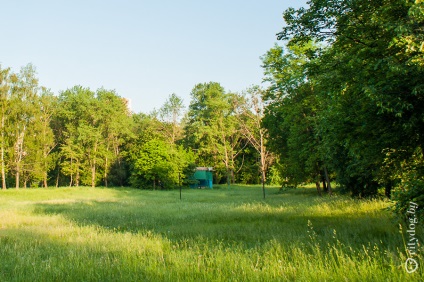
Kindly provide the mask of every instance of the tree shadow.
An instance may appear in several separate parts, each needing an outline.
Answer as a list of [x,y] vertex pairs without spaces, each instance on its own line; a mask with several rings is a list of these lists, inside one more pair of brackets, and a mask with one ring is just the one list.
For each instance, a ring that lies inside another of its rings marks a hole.
[[330,214],[326,216],[313,214],[314,205],[319,206],[320,202],[311,205],[307,212],[291,207],[277,209],[260,202],[246,204],[242,203],[231,204],[227,203],[189,202],[173,202],[161,205],[135,201],[88,201],[56,203],[40,203],[35,205],[34,212],[39,214],[60,215],[80,226],[95,226],[111,232],[150,233],[156,234],[175,242],[186,240],[198,241],[202,240],[219,241],[229,245],[236,244],[249,248],[256,247],[272,240],[276,240],[284,244],[309,244],[312,236],[324,245],[338,241],[348,246],[358,247],[369,244],[383,244],[388,241],[394,249],[403,246],[401,236],[392,236],[398,231],[396,223],[388,224],[387,219],[382,220],[379,214],[366,215],[359,213],[354,215],[345,213]]

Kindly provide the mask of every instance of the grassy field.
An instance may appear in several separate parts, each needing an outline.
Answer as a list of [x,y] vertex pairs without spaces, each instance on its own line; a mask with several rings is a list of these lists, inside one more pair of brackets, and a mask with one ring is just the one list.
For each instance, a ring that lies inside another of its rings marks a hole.
[[[267,189],[267,198],[263,201],[260,187],[250,186],[234,186],[229,189],[223,186],[213,190],[183,190],[182,200],[179,199],[179,191],[150,191],[120,188],[71,188],[14,190],[0,191],[0,281],[422,281],[424,261],[421,256],[417,258],[420,263],[418,270],[409,275],[403,265],[407,259],[404,240],[408,240],[404,225],[404,237],[399,231],[399,222],[387,208],[391,203],[381,200],[361,201],[342,196],[318,197],[313,188],[303,188],[279,193],[277,188]],[[416,231],[421,245],[424,220],[419,219]]]

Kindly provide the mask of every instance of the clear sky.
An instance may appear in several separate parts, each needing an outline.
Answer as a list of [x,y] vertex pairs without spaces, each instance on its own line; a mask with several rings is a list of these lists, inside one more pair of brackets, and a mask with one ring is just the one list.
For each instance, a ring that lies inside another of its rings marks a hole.
[[281,15],[286,8],[303,6],[307,1],[263,0],[156,0],[114,0],[16,0],[1,2],[0,31],[0,63],[2,68],[9,67],[16,71],[30,62],[36,67],[40,84],[49,88],[56,94],[75,85],[90,87],[93,91],[98,88],[115,89],[118,94],[131,100],[133,111],[147,113],[163,104],[170,94],[175,93],[188,105],[191,91],[195,84],[212,81],[219,82],[228,91],[241,91],[253,84],[260,84],[263,78],[260,57],[277,42],[275,34],[285,25]]

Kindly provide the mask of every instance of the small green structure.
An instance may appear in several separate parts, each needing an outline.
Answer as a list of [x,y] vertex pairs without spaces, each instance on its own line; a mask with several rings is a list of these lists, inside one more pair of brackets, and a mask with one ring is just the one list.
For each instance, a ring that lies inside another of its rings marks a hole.
[[193,177],[196,183],[190,185],[190,188],[203,188],[203,187],[211,189],[213,188],[213,168],[211,167],[197,167]]

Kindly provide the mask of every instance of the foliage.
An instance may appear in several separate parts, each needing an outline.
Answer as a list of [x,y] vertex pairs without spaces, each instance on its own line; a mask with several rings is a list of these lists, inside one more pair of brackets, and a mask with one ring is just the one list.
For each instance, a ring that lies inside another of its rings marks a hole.
[[277,162],[276,162],[271,166],[270,166],[267,178],[267,184],[273,186],[282,186],[285,182],[285,181],[282,174],[283,174],[283,166]]
[[186,170],[194,161],[194,154],[186,151],[180,146],[172,145],[158,139],[152,139],[141,145],[141,146],[132,157],[132,174],[130,180],[132,185],[136,187],[153,187],[153,189],[160,186],[160,189],[167,189],[177,187],[182,179],[188,178],[187,174],[191,172]]
[[400,214],[406,216],[408,208],[412,202],[418,205],[417,212],[418,215],[424,215],[424,169],[424,162],[423,153],[421,148],[417,148],[410,158],[405,160],[395,155],[405,154],[405,152],[388,151],[386,154],[385,167],[391,172],[396,170],[397,174],[391,174],[388,176],[393,184],[394,188],[394,197],[397,201],[394,209]]
[[264,90],[258,86],[252,86],[235,99],[235,109],[237,120],[239,124],[241,133],[247,141],[256,151],[259,156],[259,165],[261,176],[261,182],[263,185],[263,194],[265,198],[265,183],[268,181],[266,176],[269,168],[272,164],[274,160],[274,156],[268,147],[268,131],[263,127],[263,123],[265,112],[265,103],[262,97],[264,93]]
[[231,102],[234,98],[233,94],[225,92],[223,87],[218,83],[212,82],[195,85],[191,93],[191,100],[185,122],[185,146],[197,151],[197,160],[199,166],[213,166],[216,174],[220,174],[225,175],[227,184],[234,181],[235,162],[242,150],[244,141],[236,120]]
[[184,108],[183,104],[183,100],[174,93],[173,93],[159,110],[158,113],[161,124],[162,130],[171,144],[175,144],[182,139],[182,129],[179,123],[182,116],[182,112]]
[[326,182],[323,177],[326,171],[326,159],[321,146],[322,137],[319,131],[319,123],[318,116],[324,106],[318,96],[316,89],[316,81],[308,76],[308,68],[309,60],[306,54],[318,48],[310,42],[302,46],[292,45],[286,50],[277,45],[271,49],[262,57],[265,79],[270,85],[263,97],[267,103],[263,125],[269,133],[270,137],[269,143],[270,149],[280,156],[280,164],[284,168],[283,177],[288,180],[289,184],[296,186],[304,182],[316,182],[320,193],[320,181]]
[[130,174],[129,180],[132,186],[142,188],[150,188],[171,189],[176,187],[182,183],[186,183],[188,178],[194,173],[193,170],[195,159],[194,153],[185,149],[180,145],[170,142],[168,131],[163,130],[164,124],[155,117],[141,114],[134,116],[134,131],[132,137],[126,144],[126,161],[128,162]]
[[60,149],[61,161],[60,167],[63,174],[69,178],[70,184],[78,186],[80,182],[86,185],[96,186],[102,180],[107,187],[109,176],[109,172],[115,162],[118,164],[114,169],[120,169],[119,164],[122,160],[122,154],[121,149],[124,143],[125,138],[130,134],[130,124],[131,120],[125,102],[113,91],[109,91],[104,89],[100,89],[94,92],[89,89],[78,86],[72,88],[62,92],[59,97],[59,111],[56,118],[57,137]]
[[[347,190],[357,197],[376,195],[380,186],[386,187],[386,195],[390,196],[391,188],[401,182],[394,183],[387,175],[403,175],[405,184],[410,176],[394,167],[390,168],[384,165],[386,157],[385,152],[392,151],[405,153],[391,155],[392,161],[397,163],[410,162],[418,148],[422,148],[424,127],[423,72],[422,58],[423,50],[420,46],[422,41],[423,5],[422,1],[402,1],[398,0],[378,1],[341,1],[311,0],[308,8],[292,9],[285,11],[284,16],[287,24],[278,35],[280,39],[289,40],[289,48],[299,46],[303,48],[312,42],[323,42],[316,50],[308,49],[301,53],[309,59],[306,72],[320,103],[316,121],[319,146],[325,161],[336,174],[336,180]],[[291,84],[293,89],[300,89],[296,81]]]
[[34,66],[30,64],[22,68],[19,73],[14,73],[9,69],[0,69],[1,73],[0,81],[1,87],[1,168],[2,188],[6,190],[7,182],[14,178],[15,188],[37,185],[42,181],[44,186],[46,186],[48,172],[51,167],[52,158],[49,154],[54,146],[53,134],[50,124],[51,118],[55,110],[55,101],[50,92],[43,87],[39,86],[36,76],[36,71]]

